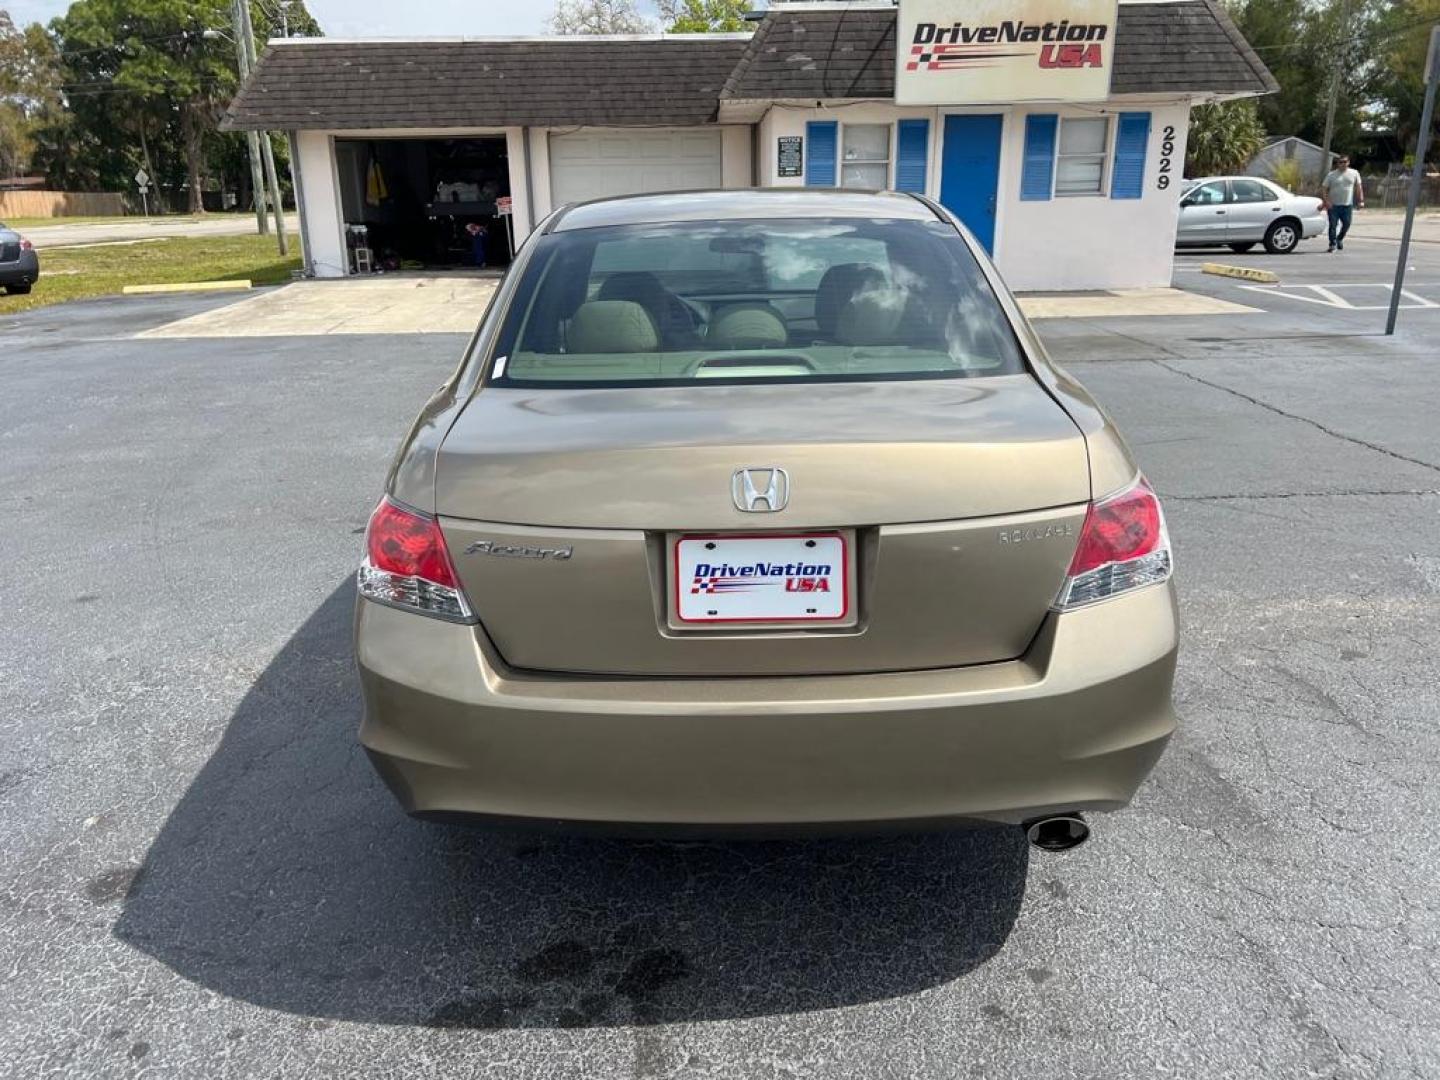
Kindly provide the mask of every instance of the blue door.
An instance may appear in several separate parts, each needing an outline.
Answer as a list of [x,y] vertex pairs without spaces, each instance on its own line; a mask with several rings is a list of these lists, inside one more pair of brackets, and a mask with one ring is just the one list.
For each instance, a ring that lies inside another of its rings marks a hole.
[[941,174],[940,202],[963,221],[987,250],[993,253],[1003,118],[1000,114],[988,115],[949,115],[945,119]]

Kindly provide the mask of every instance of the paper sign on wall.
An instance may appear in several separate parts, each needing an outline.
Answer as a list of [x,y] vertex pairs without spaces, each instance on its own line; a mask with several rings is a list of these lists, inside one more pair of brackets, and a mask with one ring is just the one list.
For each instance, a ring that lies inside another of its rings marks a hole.
[[779,177],[786,178],[800,177],[804,175],[803,158],[803,136],[779,136],[777,148],[777,173]]
[[1118,0],[900,0],[897,30],[896,102],[901,105],[968,104],[997,104],[1017,102],[1101,101],[1108,97],[1114,56]]

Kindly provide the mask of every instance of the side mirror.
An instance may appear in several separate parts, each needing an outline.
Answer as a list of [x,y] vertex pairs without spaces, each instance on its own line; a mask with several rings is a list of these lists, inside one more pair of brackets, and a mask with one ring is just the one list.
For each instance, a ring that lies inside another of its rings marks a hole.
[[1179,204],[1182,209],[1195,205],[1195,201],[1191,198],[1183,198]]

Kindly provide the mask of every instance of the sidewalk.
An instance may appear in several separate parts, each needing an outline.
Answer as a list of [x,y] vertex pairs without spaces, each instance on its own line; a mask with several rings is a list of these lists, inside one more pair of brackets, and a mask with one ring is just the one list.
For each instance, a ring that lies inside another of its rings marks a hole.
[[[217,212],[200,217],[181,216],[161,217],[125,217],[69,223],[63,218],[54,218],[54,224],[27,227],[23,233],[40,249],[53,248],[136,240],[178,237],[240,235],[257,231],[254,214],[222,213]],[[292,212],[286,215],[286,224],[293,244],[298,228],[298,217]]]
[[[1368,239],[1400,240],[1405,216],[1403,209],[1388,208],[1383,210],[1364,210],[1355,212],[1350,235]],[[1417,210],[1411,242],[1440,244],[1440,209],[1423,207]]]

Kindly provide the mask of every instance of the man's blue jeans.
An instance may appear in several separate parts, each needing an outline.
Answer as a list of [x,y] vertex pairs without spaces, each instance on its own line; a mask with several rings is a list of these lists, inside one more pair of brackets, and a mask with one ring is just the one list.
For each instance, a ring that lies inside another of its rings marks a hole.
[[1351,227],[1353,216],[1353,205],[1335,205],[1331,204],[1328,213],[1328,232],[1330,248],[1343,247],[1343,242]]

